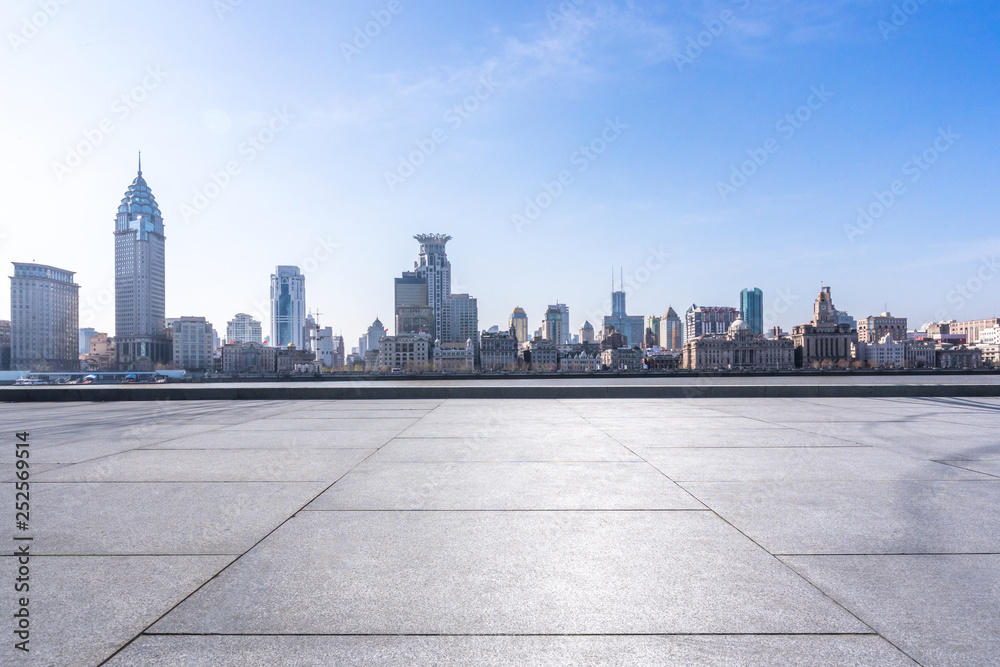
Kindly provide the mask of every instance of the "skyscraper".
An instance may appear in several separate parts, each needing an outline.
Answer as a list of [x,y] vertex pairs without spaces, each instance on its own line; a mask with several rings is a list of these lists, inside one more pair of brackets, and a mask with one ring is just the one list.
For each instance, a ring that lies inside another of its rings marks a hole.
[[603,335],[612,330],[617,331],[627,338],[627,345],[635,347],[642,347],[645,336],[645,322],[643,316],[628,316],[626,312],[626,293],[621,285],[618,291],[612,291],[612,315],[603,317]]
[[557,305],[550,305],[546,311],[543,323],[543,338],[557,345],[562,345],[565,337],[566,324],[563,318],[563,312]]
[[510,316],[509,321],[509,329],[513,330],[519,346],[530,340],[529,332],[528,317],[524,309],[520,307],[515,307]]
[[673,308],[669,307],[667,311],[660,320],[660,325],[659,342],[661,349],[675,352],[683,350],[684,340],[684,325],[679,316]]
[[397,335],[425,332],[442,343],[465,343],[471,340],[478,350],[478,308],[476,299],[466,294],[451,294],[451,265],[446,253],[445,246],[452,237],[442,234],[421,234],[413,237],[420,243],[418,259],[412,272],[404,272],[400,278],[395,279],[395,311]]
[[[417,266],[415,270],[416,275],[426,281],[427,291],[427,304],[432,308],[434,329],[432,336],[444,342],[459,342],[450,340],[448,329],[447,302],[451,294],[451,264],[447,257],[445,246],[453,237],[443,234],[422,234],[412,237],[420,243]],[[475,332],[478,338],[478,326]]]
[[277,266],[275,272],[271,277],[271,344],[275,347],[286,347],[291,344],[297,349],[305,350],[304,336],[306,317],[305,286],[304,277],[297,266]]
[[764,326],[763,321],[763,294],[761,289],[757,288],[750,289],[746,288],[741,291],[740,300],[740,306],[742,318],[749,327],[754,335],[762,335]]
[[572,334],[569,327],[569,312],[568,305],[556,302],[557,303],[548,307],[559,310],[562,314],[562,333],[559,340],[553,341],[558,345],[567,345],[572,343]]
[[14,274],[11,278],[11,370],[76,371],[80,370],[79,349],[79,285],[74,282],[74,273],[49,266],[30,263],[14,263]]
[[118,208],[115,231],[115,346],[119,370],[148,371],[172,361],[171,341],[166,332],[165,313],[165,240],[163,220],[154,196],[142,175],[140,156],[137,176],[128,188]]

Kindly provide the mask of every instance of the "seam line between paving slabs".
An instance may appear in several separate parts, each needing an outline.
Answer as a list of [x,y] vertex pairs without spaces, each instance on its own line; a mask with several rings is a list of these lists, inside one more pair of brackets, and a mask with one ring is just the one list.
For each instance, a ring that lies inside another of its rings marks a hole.
[[[995,475],[991,473],[987,473],[958,465],[956,463],[975,463],[975,461],[942,461],[938,460],[933,462],[950,467],[987,476],[996,479],[1000,479],[1000,475]],[[969,480],[972,481],[990,481],[988,480]]]
[[919,664],[921,664],[900,647],[873,628],[872,626],[809,579],[786,563],[777,556],[766,549],[759,543],[723,517],[689,490],[674,480],[661,470],[619,440],[591,422],[585,416],[581,415],[583,419],[606,435],[614,440],[637,456],[641,458],[660,473],[665,478],[683,490],[695,500],[710,510],[721,521],[743,536],[765,553],[776,561],[785,569],[805,582],[836,606],[842,609],[865,627],[870,629],[872,633],[880,637],[903,655]]
[[[237,556],[232,561],[209,578],[162,614],[100,662],[99,665],[104,665],[142,636],[153,626],[230,568],[252,550],[273,534],[305,508],[329,490],[338,482],[352,472],[359,466],[377,453],[393,440],[395,436],[388,441],[372,451],[363,459],[357,463],[337,479],[311,498],[298,509],[281,521],[245,551]],[[444,403],[444,400],[424,415],[426,416],[430,414]],[[404,428],[402,432],[411,427]]]
[[868,638],[881,636],[874,632],[868,633],[838,633],[828,632],[806,633],[630,633],[469,633],[465,634],[455,633],[181,633],[155,632],[143,633],[148,637],[454,637],[458,638],[463,637],[759,637],[855,637]]

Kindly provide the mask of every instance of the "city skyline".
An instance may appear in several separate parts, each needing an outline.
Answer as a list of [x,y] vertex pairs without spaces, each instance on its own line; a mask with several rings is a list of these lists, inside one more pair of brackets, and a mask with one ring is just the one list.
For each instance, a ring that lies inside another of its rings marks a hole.
[[[241,311],[267,323],[267,278],[277,265],[301,265],[323,323],[353,341],[378,316],[387,322],[394,302],[384,279],[413,260],[408,243],[382,242],[437,228],[454,235],[455,291],[477,295],[481,329],[505,323],[514,305],[526,309],[533,328],[556,297],[571,308],[570,332],[607,314],[606,267],[624,265],[630,313],[655,315],[693,303],[737,306],[740,288],[759,285],[784,330],[809,319],[812,295],[820,283],[836,286],[838,301],[856,318],[891,310],[915,323],[993,316],[1000,291],[995,191],[981,186],[997,176],[996,80],[987,74],[998,61],[996,6],[920,5],[918,12],[894,18],[893,3],[800,3],[782,10],[734,1],[621,8],[611,2],[573,3],[572,12],[523,2],[457,9],[438,3],[407,5],[361,49],[353,40],[384,6],[359,3],[311,9],[313,26],[302,28],[301,15],[280,8],[222,3],[229,11],[191,2],[136,12],[116,1],[101,9],[66,4],[29,38],[21,34],[38,5],[16,1],[1,70],[16,90],[43,79],[52,84],[19,102],[1,133],[8,158],[0,181],[2,262],[39,262],[77,272],[82,326],[113,332],[114,288],[107,219],[140,149],[168,231],[166,315],[202,315],[219,327]],[[269,36],[287,46],[280,55],[243,46]],[[60,65],[71,59],[98,75],[80,80]],[[141,27],[153,19],[161,29],[161,40],[143,40]],[[728,8],[737,18],[702,37]],[[324,41],[297,38],[301,30],[328,36]],[[233,299],[220,306],[217,290]]]

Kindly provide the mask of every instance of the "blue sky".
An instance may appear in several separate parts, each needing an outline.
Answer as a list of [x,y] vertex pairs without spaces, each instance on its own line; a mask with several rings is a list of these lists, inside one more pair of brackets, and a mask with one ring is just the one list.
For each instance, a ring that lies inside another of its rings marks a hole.
[[[741,287],[762,287],[770,322],[788,328],[809,319],[821,281],[832,286],[836,306],[859,318],[888,308],[917,325],[933,319],[989,317],[998,314],[1000,237],[998,233],[1000,2],[706,1],[694,2],[449,3],[431,0],[266,3],[259,0],[180,0],[172,3],[11,0],[2,9],[0,163],[0,262],[37,261],[76,271],[81,288],[81,325],[113,332],[113,218],[142,149],[144,173],[163,210],[167,232],[167,316],[205,315],[221,330],[236,311],[265,316],[270,272],[280,263],[307,267],[308,306],[352,344],[376,315],[391,323],[392,279],[416,259],[415,233],[449,232],[455,287],[479,298],[481,328],[504,323],[513,306],[524,306],[535,328],[548,303],[569,303],[573,329],[605,311],[613,265],[630,278],[629,314],[661,314],[668,306],[737,305]],[[421,163],[400,181],[400,160]],[[877,213],[859,226],[859,208]],[[374,38],[354,42],[367,25]]]

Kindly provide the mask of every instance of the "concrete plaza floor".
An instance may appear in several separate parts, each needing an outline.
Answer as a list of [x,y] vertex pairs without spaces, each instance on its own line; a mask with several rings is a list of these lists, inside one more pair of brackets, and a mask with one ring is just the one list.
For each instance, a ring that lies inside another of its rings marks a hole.
[[27,430],[31,441],[31,653],[13,649],[15,557],[0,557],[3,623],[0,664],[55,665],[592,665],[995,665],[1000,663],[1000,399],[473,400],[75,403],[0,404],[5,440],[0,456],[3,553],[14,547],[14,432]]

